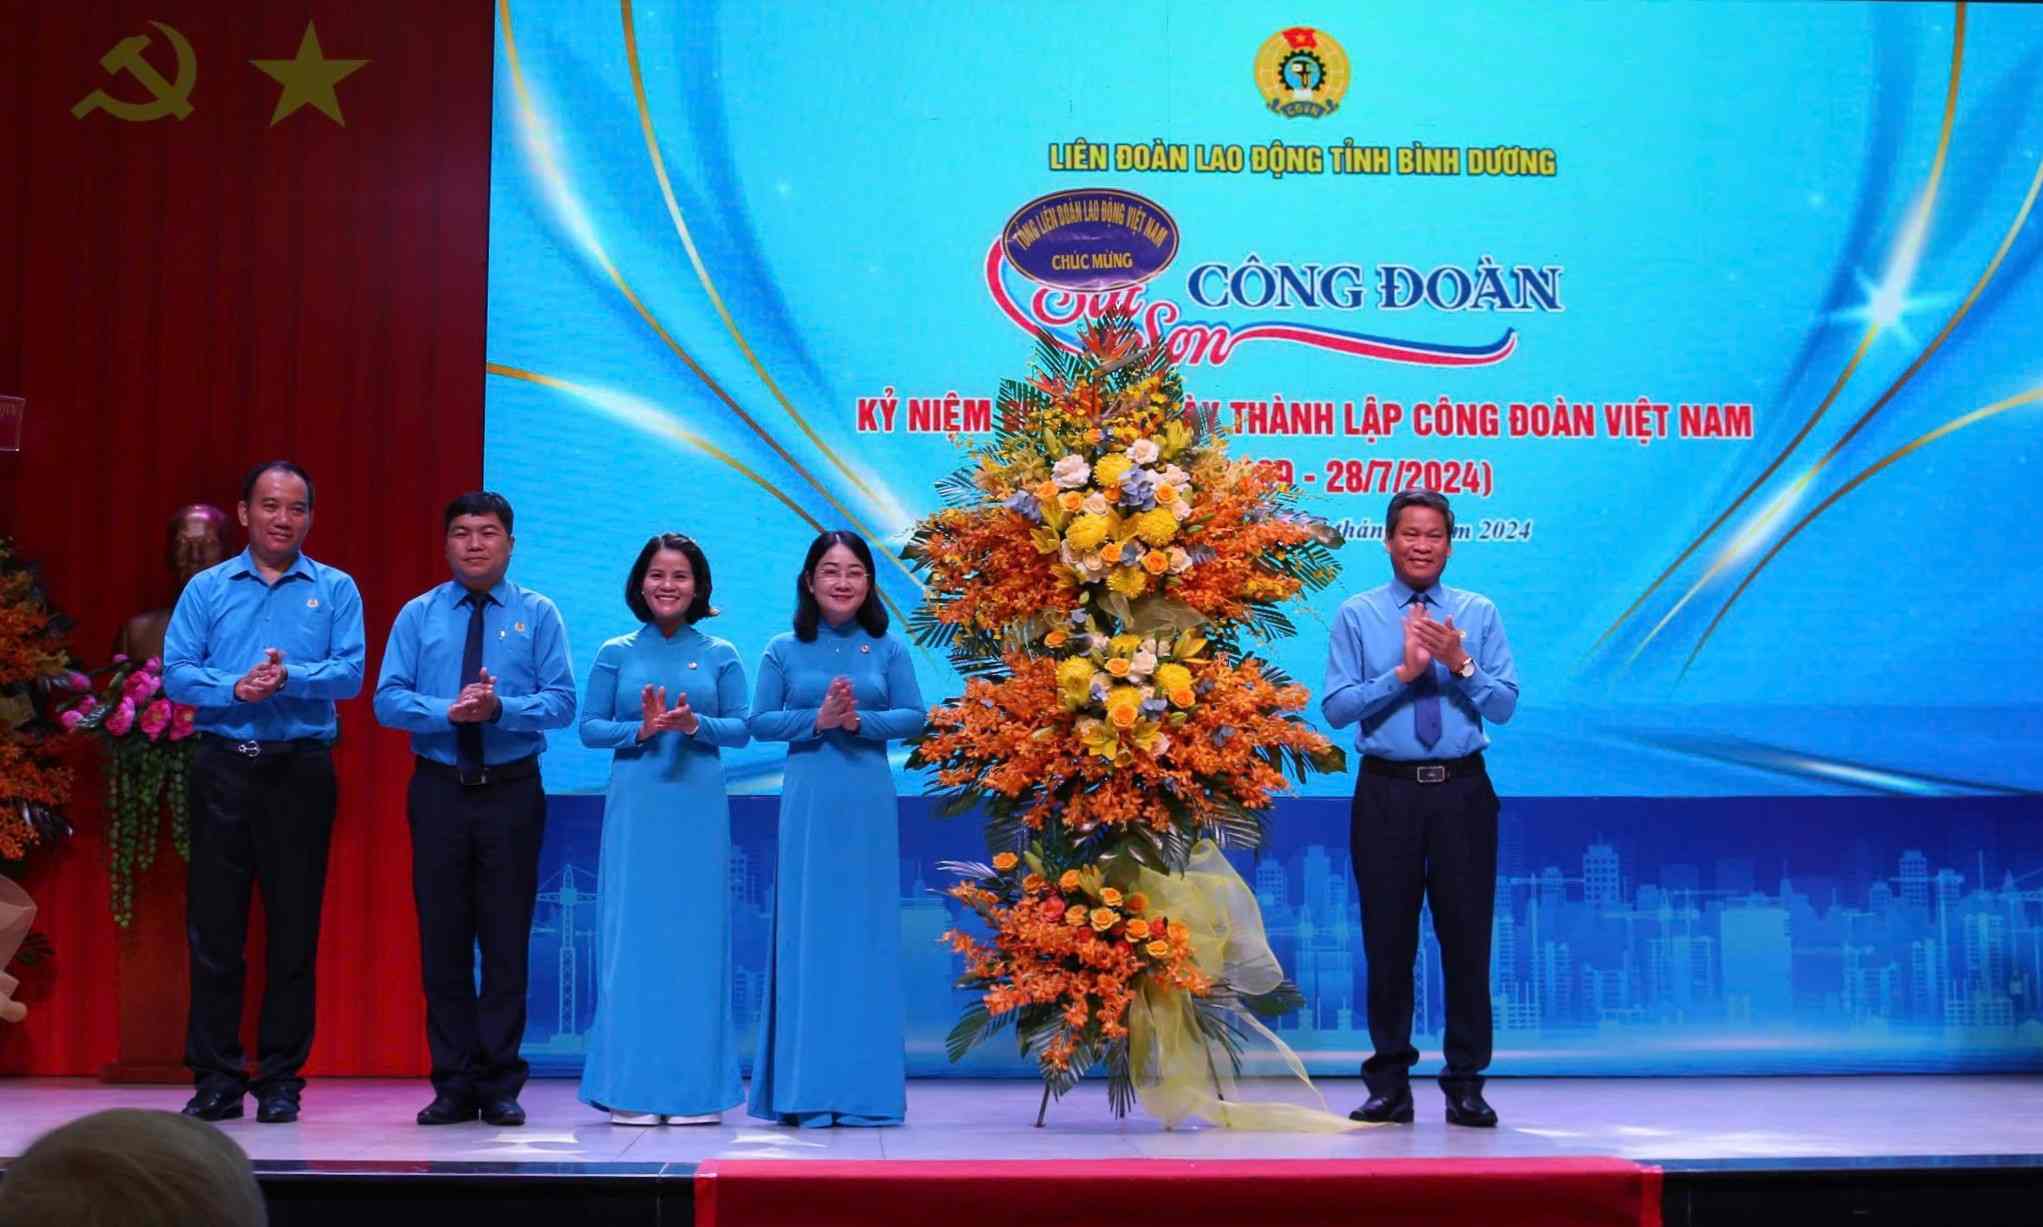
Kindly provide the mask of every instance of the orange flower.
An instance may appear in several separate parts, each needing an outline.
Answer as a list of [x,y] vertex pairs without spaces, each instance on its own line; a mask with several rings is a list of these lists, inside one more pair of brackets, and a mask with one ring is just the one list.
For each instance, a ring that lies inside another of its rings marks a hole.
[[1171,947],[1167,942],[1160,940],[1153,940],[1144,945],[1144,950],[1153,957],[1161,959],[1169,957],[1171,953]]
[[1102,561],[1111,564],[1117,564],[1123,559],[1124,547],[1119,541],[1109,541],[1100,548],[1100,557]]
[[1090,922],[1092,929],[1096,932],[1104,932],[1111,928],[1120,919],[1119,914],[1112,909],[1107,907],[1093,908],[1090,914]]
[[1168,693],[1167,698],[1173,706],[1182,709],[1190,708],[1194,704],[1196,697],[1195,691],[1189,687],[1185,687],[1172,690]]
[[1144,555],[1141,561],[1142,568],[1152,575],[1163,575],[1169,568],[1170,563],[1167,554],[1160,550],[1152,550]]
[[1030,873],[1023,880],[1022,886],[1025,892],[1032,894],[1040,894],[1047,888],[1047,882],[1040,874]]
[[1084,495],[1076,491],[1064,491],[1057,496],[1058,505],[1065,511],[1078,511],[1083,504]]
[[1121,657],[1112,657],[1105,662],[1105,669],[1111,674],[1117,677],[1126,677],[1131,670],[1131,663],[1129,659]]
[[1140,941],[1148,937],[1150,929],[1148,922],[1141,919],[1130,919],[1127,923],[1125,932],[1127,937],[1131,942]]
[[1061,890],[1068,891],[1074,890],[1080,885],[1080,875],[1076,869],[1068,869],[1059,877],[1058,884]]
[[1147,910],[1148,901],[1144,892],[1136,891],[1127,895],[1124,906],[1126,911],[1132,914],[1139,914]]
[[1070,639],[1067,631],[1060,627],[1051,630],[1044,638],[1044,644],[1052,649],[1062,647]]
[[1084,905],[1074,904],[1067,909],[1064,916],[1064,924],[1074,927],[1085,924],[1089,914],[1088,910]]
[[993,855],[992,864],[997,871],[1005,872],[1014,869],[1019,863],[1019,857],[1011,851],[1004,851]]
[[1107,907],[1122,907],[1123,899],[1122,892],[1115,888],[1107,887],[1101,891],[1101,900]]

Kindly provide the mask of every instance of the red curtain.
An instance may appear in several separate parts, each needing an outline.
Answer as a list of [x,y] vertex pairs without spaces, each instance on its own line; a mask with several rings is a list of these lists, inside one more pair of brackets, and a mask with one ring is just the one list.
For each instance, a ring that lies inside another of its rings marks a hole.
[[[169,602],[164,526],[176,505],[202,499],[233,511],[243,470],[259,458],[291,457],[316,477],[318,502],[307,552],[356,576],[365,600],[371,686],[397,605],[445,576],[437,511],[451,494],[480,485],[493,26],[488,0],[297,0],[260,4],[219,0],[9,4],[0,15],[0,130],[13,140],[0,185],[0,390],[30,400],[21,452],[0,457],[0,528],[42,564],[52,598],[79,620],[73,650],[99,664],[124,617]],[[413,1075],[426,1069],[403,793],[410,761],[405,739],[373,724],[366,693],[341,709],[341,801],[325,903],[315,1073]],[[26,875],[57,958],[29,974],[32,1015],[21,1027],[0,1027],[0,1073],[93,1074],[115,1057],[114,953],[95,771],[80,780],[76,840]],[[178,42],[158,22],[190,45],[188,115],[133,119],[73,108],[97,89],[125,104],[178,99]],[[251,61],[301,61],[309,24],[317,33],[305,104],[271,123],[292,92]],[[320,110],[316,60],[367,60],[331,84],[341,123]],[[143,70],[102,68],[101,58],[130,36],[147,35]]]

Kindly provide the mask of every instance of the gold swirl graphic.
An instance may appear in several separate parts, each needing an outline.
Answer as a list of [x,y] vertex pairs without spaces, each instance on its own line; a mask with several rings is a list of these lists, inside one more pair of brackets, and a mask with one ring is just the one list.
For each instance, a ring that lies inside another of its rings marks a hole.
[[[768,432],[761,427],[708,372],[701,367],[648,309],[590,231],[582,236],[591,256],[650,329],[715,396],[796,474],[806,481],[836,513],[870,540],[881,540]],[[541,123],[523,72],[514,37],[509,0],[497,0],[507,62],[521,115],[529,130],[539,132]],[[536,140],[531,144],[534,157],[542,163],[543,173],[558,184],[567,182],[545,143]],[[882,548],[879,552],[920,590],[922,585],[893,552]]]
[[1870,479],[1903,458],[1938,439],[2022,406],[2043,401],[2043,385],[1957,417],[1909,442],[1866,468],[1815,506],[1799,520],[1755,563],[1708,625],[1683,664],[1683,676],[1729,611],[1758,575],[1791,540],[1825,511]]
[[[1811,433],[1850,380],[1883,328],[1877,320],[1869,324],[1857,347],[1818,406],[1782,450],[1769,463],[1699,535],[1630,603],[1590,647],[1591,654],[1605,644],[1683,564],[1749,500]],[[1923,192],[1903,231],[1903,243],[1920,242],[1925,233],[1947,159],[1961,77],[1967,6],[1962,1],[1956,5],[1952,54],[1939,139]],[[1694,595],[1697,589],[1729,563],[1720,559],[1654,627],[1626,661],[1631,663]]]
[[636,106],[647,149],[671,220],[706,295],[726,329],[756,374],[805,436],[861,493],[876,503],[885,501],[807,423],[756,355],[736,323],[692,239],[675,196],[653,124],[638,51],[631,0],[620,0],[623,37]]

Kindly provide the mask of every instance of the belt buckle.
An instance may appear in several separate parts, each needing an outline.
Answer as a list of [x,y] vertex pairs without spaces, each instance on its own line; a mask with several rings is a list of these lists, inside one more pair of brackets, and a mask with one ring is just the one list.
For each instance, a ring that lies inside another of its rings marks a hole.
[[490,774],[487,766],[475,768],[473,773],[464,772],[457,769],[457,779],[463,786],[474,787],[490,784]]
[[235,744],[231,749],[247,758],[253,759],[259,757],[262,751],[259,742],[252,739]]
[[1447,768],[1443,765],[1434,764],[1417,766],[1415,773],[1416,781],[1423,784],[1435,784],[1446,781],[1448,777]]

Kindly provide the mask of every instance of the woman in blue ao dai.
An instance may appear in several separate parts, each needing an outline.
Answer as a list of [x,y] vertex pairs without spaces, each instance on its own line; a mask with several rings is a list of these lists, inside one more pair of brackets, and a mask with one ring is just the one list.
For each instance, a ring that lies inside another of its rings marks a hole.
[[888,742],[920,732],[926,715],[906,645],[887,634],[888,617],[874,589],[872,553],[856,533],[826,531],[811,546],[798,579],[795,631],[772,640],[761,661],[750,723],[755,738],[789,743],[778,828],[778,859],[770,960],[748,1111],[755,1117],[803,1127],[894,1125],[905,1117],[905,1008],[900,973],[898,802],[887,752]]
[[591,670],[580,728],[583,744],[614,751],[603,822],[597,897],[598,1003],[580,1089],[581,1100],[611,1111],[613,1124],[716,1123],[722,1110],[742,1102],[738,1048],[731,1001],[732,971],[728,887],[729,815],[719,750],[748,743],[746,678],[733,645],[701,633],[693,624],[712,613],[710,567],[698,544],[671,532],[648,540],[626,582],[626,601],[645,625],[603,645]]

